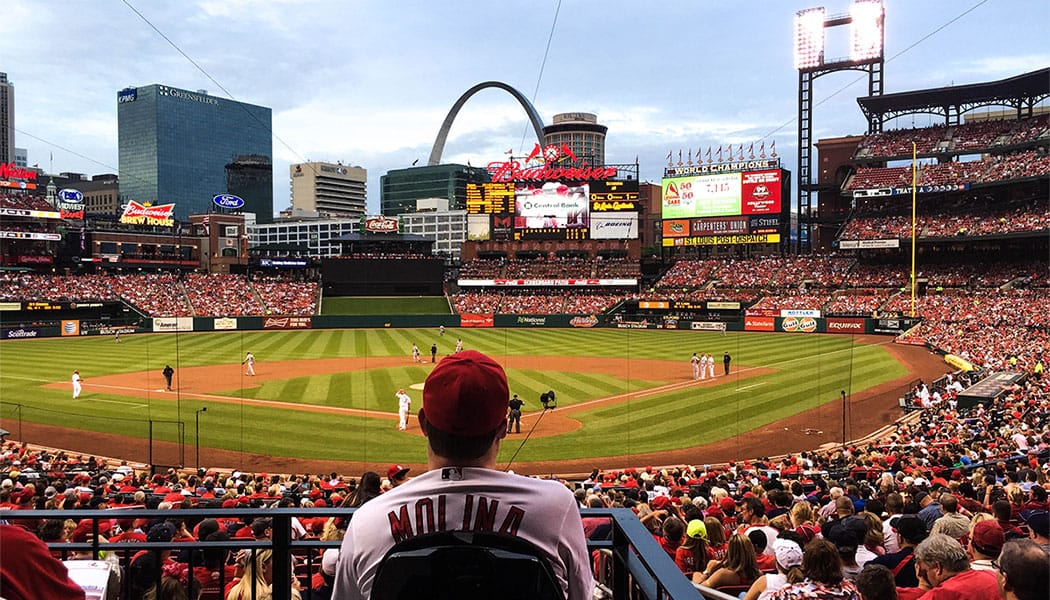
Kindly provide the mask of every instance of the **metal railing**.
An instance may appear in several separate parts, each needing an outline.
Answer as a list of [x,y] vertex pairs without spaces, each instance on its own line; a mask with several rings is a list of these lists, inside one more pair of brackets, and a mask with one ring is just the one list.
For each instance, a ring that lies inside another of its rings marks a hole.
[[[199,508],[172,510],[122,509],[94,510],[41,510],[0,512],[0,518],[14,524],[52,519],[91,520],[90,541],[86,543],[48,543],[49,548],[64,560],[75,553],[88,554],[95,560],[101,560],[105,553],[115,553],[124,570],[139,551],[185,550],[189,558],[189,573],[202,564],[201,551],[206,549],[247,550],[253,553],[271,549],[276,557],[287,557],[287,560],[273,560],[273,582],[287,581],[287,586],[273,585],[273,600],[290,600],[294,574],[292,556],[300,558],[307,577],[320,569],[320,553],[329,548],[338,548],[342,541],[324,541],[314,538],[293,540],[293,518],[352,517],[353,509],[333,508]],[[595,554],[596,577],[598,595],[615,600],[678,600],[702,598],[700,590],[685,577],[630,509],[581,509],[581,518],[609,518],[610,532],[606,539],[588,541],[588,549]],[[185,542],[132,542],[102,543],[98,541],[99,533],[108,529],[99,523],[112,520],[141,519],[158,522],[174,518],[186,521],[188,529],[204,519],[220,517],[226,519],[271,518],[271,540],[236,539],[220,542],[191,541]],[[124,576],[121,581],[122,597],[128,597],[130,580]],[[307,584],[301,588],[302,600],[310,600],[313,594]],[[229,583],[220,577],[219,589]],[[158,568],[156,575],[158,586],[162,575]]]

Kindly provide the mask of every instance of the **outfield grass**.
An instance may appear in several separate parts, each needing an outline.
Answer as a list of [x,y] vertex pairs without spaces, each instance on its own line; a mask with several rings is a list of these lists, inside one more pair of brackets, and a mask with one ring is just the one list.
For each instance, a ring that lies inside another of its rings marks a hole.
[[[720,334],[693,331],[617,330],[450,329],[444,337],[429,329],[242,332],[124,336],[121,345],[106,337],[0,342],[0,416],[4,428],[14,431],[14,419],[146,438],[149,420],[187,423],[191,433],[197,408],[208,407],[200,419],[201,446],[281,456],[363,461],[423,462],[423,444],[407,442],[388,420],[197,400],[173,402],[170,394],[148,392],[141,399],[90,390],[93,376],[149,370],[158,372],[167,364],[187,366],[237,363],[250,348],[263,368],[267,361],[321,358],[407,356],[404,366],[265,382],[259,387],[223,391],[225,395],[396,412],[394,393],[408,382],[421,382],[429,368],[406,360],[413,342],[426,354],[432,342],[446,355],[460,336],[465,346],[493,355],[580,356],[676,360],[687,374],[691,352],[732,353],[734,368],[763,367],[772,371],[755,377],[719,379],[719,383],[663,393],[574,413],[583,428],[566,434],[531,439],[516,461],[551,460],[627,455],[694,446],[729,438],[839,398],[840,389],[855,393],[904,375],[906,371],[882,347],[853,345],[851,336],[745,333]],[[615,374],[576,373],[555,370],[509,369],[510,388],[536,408],[538,393],[555,388],[560,407],[668,383],[635,369]],[[86,379],[85,395],[73,402],[69,389],[43,389],[48,382],[67,382],[76,367]],[[173,426],[163,426],[153,432],[158,439],[176,439]],[[505,444],[500,460],[507,460],[518,444]],[[420,392],[412,390],[414,410],[420,406]]]
[[433,297],[329,297],[323,297],[321,314],[328,315],[364,315],[427,314],[450,314],[451,310],[447,300],[443,296]]

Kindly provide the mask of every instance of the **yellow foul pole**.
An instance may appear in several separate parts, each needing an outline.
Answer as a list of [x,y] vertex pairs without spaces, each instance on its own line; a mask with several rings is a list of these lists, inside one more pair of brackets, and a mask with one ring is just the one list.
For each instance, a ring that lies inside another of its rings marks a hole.
[[915,318],[916,288],[916,274],[915,270],[916,256],[916,208],[917,186],[917,147],[915,142],[913,142],[912,179],[912,208],[911,231],[911,270],[910,274],[911,288],[911,306],[910,317]]

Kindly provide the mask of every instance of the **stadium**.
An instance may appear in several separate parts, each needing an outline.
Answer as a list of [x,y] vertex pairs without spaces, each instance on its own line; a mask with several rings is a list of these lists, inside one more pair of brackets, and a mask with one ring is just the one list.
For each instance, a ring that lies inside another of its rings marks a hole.
[[[883,509],[892,494],[918,514],[931,494],[953,494],[967,514],[989,513],[1027,536],[1036,529],[1020,511],[1045,510],[1050,451],[1047,364],[1050,342],[1050,68],[993,82],[858,97],[868,133],[814,141],[820,166],[804,152],[794,173],[766,146],[669,155],[661,184],[640,183],[638,165],[595,165],[568,144],[537,144],[531,156],[491,162],[487,179],[464,185],[466,239],[459,258],[434,255],[431,240],[407,233],[398,217],[363,218],[333,256],[309,255],[301,247],[252,244],[243,215],[224,209],[175,219],[171,208],[129,204],[118,221],[93,218],[77,190],[44,189],[35,172],[0,167],[0,439],[3,443],[0,507],[26,511],[34,530],[54,510],[85,509],[67,552],[119,550],[96,536],[116,522],[104,509],[203,509],[199,516],[273,517],[275,549],[301,558],[275,574],[297,582],[272,597],[312,597],[324,549],[339,547],[326,526],[371,471],[390,481],[406,467],[413,476],[427,470],[426,446],[417,419],[427,375],[445,358],[470,349],[492,356],[506,371],[510,391],[525,401],[520,431],[508,432],[496,460],[501,469],[566,483],[594,519],[610,521],[616,536],[591,538],[598,597],[734,598],[753,582],[705,586],[695,570],[657,560],[686,535],[661,522],[720,519],[727,535],[748,529],[740,508],[751,496],[788,517],[782,531],[827,525],[787,510],[802,499],[834,511],[839,496]],[[817,74],[851,67],[881,78],[882,48],[847,65],[800,62],[800,91]],[[882,130],[895,118],[922,112],[944,117],[935,126]],[[230,580],[220,567],[199,598],[224,598]],[[397,393],[412,399],[407,428],[399,430]],[[800,123],[809,123],[809,100],[800,103]],[[633,521],[614,510],[635,507]],[[800,124],[800,146],[812,134]]]

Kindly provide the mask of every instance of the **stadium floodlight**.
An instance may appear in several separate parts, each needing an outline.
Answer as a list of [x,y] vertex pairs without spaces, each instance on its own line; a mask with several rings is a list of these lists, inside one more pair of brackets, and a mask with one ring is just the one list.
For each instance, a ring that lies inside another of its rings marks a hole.
[[795,17],[795,42],[794,64],[796,69],[807,69],[820,66],[823,61],[825,11],[823,7],[800,10]]
[[884,31],[884,9],[882,0],[858,0],[851,5],[850,11],[851,21],[850,34],[851,42],[850,61],[861,61],[880,58],[883,53]]

